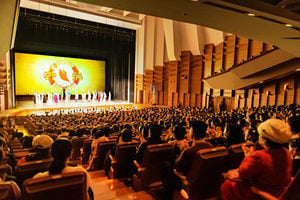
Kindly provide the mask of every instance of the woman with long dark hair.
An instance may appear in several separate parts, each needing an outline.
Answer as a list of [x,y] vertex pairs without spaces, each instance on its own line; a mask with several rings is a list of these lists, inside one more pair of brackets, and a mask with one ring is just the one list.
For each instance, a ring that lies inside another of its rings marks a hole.
[[67,166],[67,162],[71,154],[72,149],[72,145],[70,141],[68,139],[64,138],[60,138],[53,143],[51,149],[51,156],[53,157],[53,161],[51,165],[50,166],[49,171],[41,173],[36,174],[34,177],[35,178],[64,173],[81,171],[85,173],[86,173],[86,178],[87,182],[88,192],[90,199],[91,200],[93,200],[93,193],[91,188],[90,187],[90,177],[86,170],[79,166],[75,167]]

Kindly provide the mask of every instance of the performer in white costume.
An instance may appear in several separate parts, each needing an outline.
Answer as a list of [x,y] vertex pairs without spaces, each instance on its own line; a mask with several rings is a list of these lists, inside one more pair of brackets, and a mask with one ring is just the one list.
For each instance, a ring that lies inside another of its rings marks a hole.
[[81,95],[82,97],[82,102],[86,102],[86,94],[83,90]]
[[111,101],[111,91],[109,91],[108,98],[109,104]]
[[88,99],[87,99],[89,103],[91,100],[91,94],[89,90],[88,91]]
[[106,92],[103,92],[103,103],[107,103],[106,102],[107,97]]
[[52,96],[50,92],[48,92],[47,95],[47,103],[52,103]]
[[34,104],[37,104],[37,92],[34,91]]

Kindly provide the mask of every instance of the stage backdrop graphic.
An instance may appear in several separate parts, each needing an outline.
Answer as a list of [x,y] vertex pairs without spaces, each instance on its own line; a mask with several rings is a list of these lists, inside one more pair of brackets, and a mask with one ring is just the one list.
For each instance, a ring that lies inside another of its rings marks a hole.
[[61,92],[65,88],[67,92],[75,93],[75,89],[80,94],[83,92],[105,90],[105,61],[63,57],[33,54],[19,53],[15,53],[15,73],[16,91],[16,95],[33,95],[35,91],[39,93],[46,92]]

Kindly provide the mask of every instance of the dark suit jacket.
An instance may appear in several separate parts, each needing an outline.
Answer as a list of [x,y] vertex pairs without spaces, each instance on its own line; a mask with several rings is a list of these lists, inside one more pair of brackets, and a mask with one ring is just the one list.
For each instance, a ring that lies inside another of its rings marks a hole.
[[198,151],[202,149],[209,148],[213,148],[213,145],[203,140],[199,141],[198,141],[189,148],[183,151],[176,161],[175,164],[175,169],[176,169],[185,175],[187,175],[191,167],[195,156]]

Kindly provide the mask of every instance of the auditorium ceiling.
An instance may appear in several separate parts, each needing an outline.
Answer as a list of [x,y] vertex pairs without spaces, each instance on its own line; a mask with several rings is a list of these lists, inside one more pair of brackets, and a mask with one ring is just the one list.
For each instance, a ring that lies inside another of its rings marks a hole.
[[243,36],[263,41],[267,43],[272,44],[295,55],[300,58],[300,27],[299,0],[286,0],[282,1],[260,0],[243,1],[237,0],[79,0],[77,1],[103,6],[101,7],[113,8],[119,10],[126,10],[126,12],[141,13],[148,15],[156,16],[196,24]]

